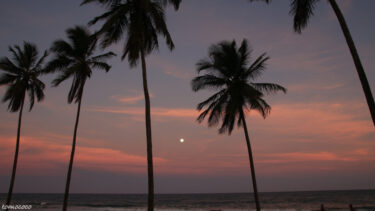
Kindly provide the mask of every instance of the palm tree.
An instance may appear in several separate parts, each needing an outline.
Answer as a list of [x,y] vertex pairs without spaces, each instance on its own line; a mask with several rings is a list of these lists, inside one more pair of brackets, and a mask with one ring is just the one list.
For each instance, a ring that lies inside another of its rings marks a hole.
[[20,140],[21,125],[23,108],[26,96],[28,92],[30,105],[29,110],[30,112],[34,106],[35,96],[38,102],[44,99],[44,92],[45,84],[38,78],[43,70],[43,62],[47,55],[46,50],[40,59],[38,59],[38,50],[35,44],[24,42],[22,50],[20,46],[9,47],[9,51],[11,52],[13,58],[11,59],[4,57],[0,58],[0,70],[6,72],[0,75],[0,86],[4,85],[8,85],[8,87],[3,98],[3,102],[9,101],[8,110],[12,112],[16,112],[19,111],[18,127],[17,132],[16,146],[11,179],[6,204],[9,205],[11,201],[14,184],[15,180]]
[[[340,9],[335,0],[328,0],[329,3],[334,11],[337,18],[339,22],[344,35],[352,57],[363,89],[370,112],[374,126],[375,126],[375,104],[371,89],[369,84],[363,67],[358,53],[350,32],[343,15]],[[306,27],[311,16],[314,15],[314,11],[315,5],[319,0],[291,0],[291,8],[290,12],[294,17],[294,29],[297,33],[301,33],[304,28]],[[269,4],[270,0],[262,0]],[[256,0],[249,0],[254,1]]]
[[104,61],[116,55],[111,52],[95,56],[93,55],[95,52],[97,40],[86,28],[77,26],[69,29],[66,32],[70,42],[67,42],[63,40],[56,40],[52,45],[51,50],[55,55],[53,59],[48,63],[46,72],[50,73],[58,71],[59,75],[52,82],[53,86],[57,86],[62,82],[69,78],[73,78],[72,84],[68,96],[68,104],[73,102],[78,103],[78,105],[73,137],[72,147],[67,177],[64,197],[63,210],[65,211],[67,208],[72,170],[75,150],[77,131],[80,113],[83,92],[86,81],[91,77],[92,71],[94,69],[99,69],[104,70],[107,72],[110,70],[111,66]]
[[131,67],[135,67],[141,58],[143,86],[145,102],[146,134],[148,174],[148,211],[154,210],[154,185],[153,166],[152,143],[151,121],[150,100],[147,81],[146,56],[159,47],[158,35],[162,35],[165,39],[166,43],[170,50],[173,50],[174,44],[167,28],[165,21],[165,17],[164,8],[166,4],[171,3],[177,10],[181,0],[94,0],[84,0],[83,4],[90,2],[98,2],[105,6],[108,10],[104,14],[93,19],[89,24],[94,24],[101,19],[104,23],[100,30],[96,33],[102,38],[102,47],[106,47],[121,40],[124,36],[125,43],[122,56],[122,60],[127,57]]
[[198,74],[205,70],[205,74],[195,77],[192,81],[192,88],[194,92],[209,88],[220,90],[206,100],[198,104],[197,108],[200,112],[204,108],[197,119],[200,124],[208,115],[208,124],[210,127],[222,123],[218,133],[227,133],[230,135],[236,122],[238,127],[242,126],[244,130],[249,157],[252,180],[257,211],[260,211],[260,207],[254,165],[252,151],[246,123],[244,110],[257,110],[265,118],[270,113],[271,107],[263,98],[265,94],[275,93],[279,91],[286,93],[286,89],[280,85],[269,83],[256,83],[252,81],[260,76],[265,68],[265,62],[270,58],[263,54],[260,56],[248,67],[251,52],[248,48],[247,41],[244,39],[238,49],[235,41],[229,42],[224,41],[212,46],[209,51],[209,59],[203,59],[197,63],[197,68]]

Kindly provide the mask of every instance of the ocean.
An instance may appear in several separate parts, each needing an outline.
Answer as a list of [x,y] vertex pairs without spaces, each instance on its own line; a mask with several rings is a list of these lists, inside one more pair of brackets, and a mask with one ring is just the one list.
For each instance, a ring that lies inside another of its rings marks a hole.
[[[319,210],[322,203],[327,210],[337,211],[349,210],[349,204],[352,204],[356,211],[375,211],[375,190],[352,190],[350,191],[315,191],[293,192],[270,192],[260,193],[260,199],[262,210],[267,211],[308,211]],[[213,210],[230,211],[255,210],[255,204],[251,193],[220,193],[216,194],[156,194],[155,199],[155,211],[208,211]],[[103,211],[122,211],[120,210],[135,211],[146,210],[147,204],[147,194],[71,194],[69,202],[69,210],[78,211],[86,211],[90,210]],[[14,194],[12,204],[17,205],[32,205],[32,210],[40,210],[44,211],[61,210],[63,198],[63,194]],[[0,204],[4,204],[6,197],[4,193],[0,195]]]

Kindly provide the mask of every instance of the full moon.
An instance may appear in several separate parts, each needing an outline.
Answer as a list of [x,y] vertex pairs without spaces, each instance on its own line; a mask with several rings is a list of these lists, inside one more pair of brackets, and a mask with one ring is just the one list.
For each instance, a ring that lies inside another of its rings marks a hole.
[[181,137],[180,142],[183,143],[184,141],[183,137],[182,139]]

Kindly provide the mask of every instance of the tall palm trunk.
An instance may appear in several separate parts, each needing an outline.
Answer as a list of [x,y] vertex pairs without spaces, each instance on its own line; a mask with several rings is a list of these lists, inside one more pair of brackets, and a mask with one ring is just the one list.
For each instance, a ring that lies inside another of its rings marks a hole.
[[13,166],[12,174],[11,179],[10,185],[8,193],[6,205],[9,205],[11,201],[12,197],[13,190],[16,173],[18,157],[20,140],[21,125],[23,109],[25,96],[24,96],[22,101],[20,110],[19,115],[18,125],[17,134],[16,147],[14,159]]
[[79,121],[80,111],[81,106],[82,94],[80,99],[79,99],[75,125],[73,139],[72,147],[69,165],[68,171],[66,184],[64,198],[63,207],[63,211],[66,211],[67,209],[69,195],[71,176],[72,170],[74,157],[76,144],[76,140],[78,125]]
[[150,100],[147,83],[147,78],[146,65],[145,58],[144,49],[141,49],[142,71],[143,85],[145,101],[145,107],[146,125],[146,129],[147,149],[147,153],[148,175],[148,211],[153,211],[154,209],[154,187],[153,166],[152,144],[151,122],[150,105]]
[[242,120],[244,132],[245,134],[248,151],[249,156],[251,173],[255,199],[256,207],[257,211],[259,211],[261,210],[260,206],[258,193],[257,186],[255,171],[251,146],[247,128],[245,117],[242,110],[241,109],[240,117]]
[[337,17],[349,48],[357,70],[358,75],[360,79],[361,83],[367,102],[370,111],[374,126],[375,126],[375,104],[371,89],[369,84],[364,70],[359,56],[353,40],[343,15],[335,0],[329,0],[329,2],[335,13]]

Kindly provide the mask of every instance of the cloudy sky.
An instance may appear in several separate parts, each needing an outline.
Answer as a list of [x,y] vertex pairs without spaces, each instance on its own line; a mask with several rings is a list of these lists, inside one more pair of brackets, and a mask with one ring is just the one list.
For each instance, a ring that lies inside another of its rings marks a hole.
[[[253,48],[252,59],[265,52],[270,56],[266,72],[258,81],[278,83],[288,88],[288,93],[270,96],[265,99],[272,105],[271,115],[265,120],[256,112],[248,113],[247,122],[254,153],[259,191],[277,191],[375,188],[375,131],[354,66],[336,17],[326,1],[320,1],[307,29],[300,35],[293,32],[292,18],[289,14],[289,1],[274,1],[269,5],[260,2],[250,3],[246,0],[213,0],[209,1],[183,0],[179,11],[167,9],[167,23],[176,47],[172,53],[162,44],[159,50],[147,57],[149,84],[151,94],[156,193],[248,192],[252,190],[246,145],[242,129],[236,129],[231,136],[219,135],[216,128],[208,128],[206,124],[198,124],[195,120],[198,114],[195,108],[198,103],[208,97],[212,92],[192,93],[190,85],[191,79],[196,76],[195,65],[198,60],[206,57],[209,46],[220,41],[247,39]],[[117,57],[109,61],[113,67],[109,73],[97,71],[87,83],[84,94],[71,187],[71,191],[77,193],[145,193],[147,189],[146,142],[145,138],[144,107],[140,67],[130,68],[127,62]],[[71,80],[56,88],[51,87],[50,82],[56,76],[52,75],[41,78],[47,85],[46,98],[42,103],[36,104],[32,112],[25,112],[23,118],[21,145],[15,192],[63,192],[71,145],[74,122],[77,108],[75,104],[67,104],[67,95]],[[97,5],[79,6],[80,1],[74,0],[55,1],[43,0],[2,0],[0,4],[0,56],[9,56],[8,46],[28,41],[36,43],[41,51],[48,48],[54,40],[65,37],[65,30],[75,25],[85,25],[89,20],[104,11]],[[373,91],[375,86],[375,30],[373,26],[375,2],[371,0],[338,0],[353,36]],[[9,113],[5,102],[0,107],[0,193],[8,190],[15,145],[18,113]],[[108,48],[121,55],[123,42]],[[0,87],[2,97],[6,87]],[[179,138],[185,138],[185,143],[179,143]]]

